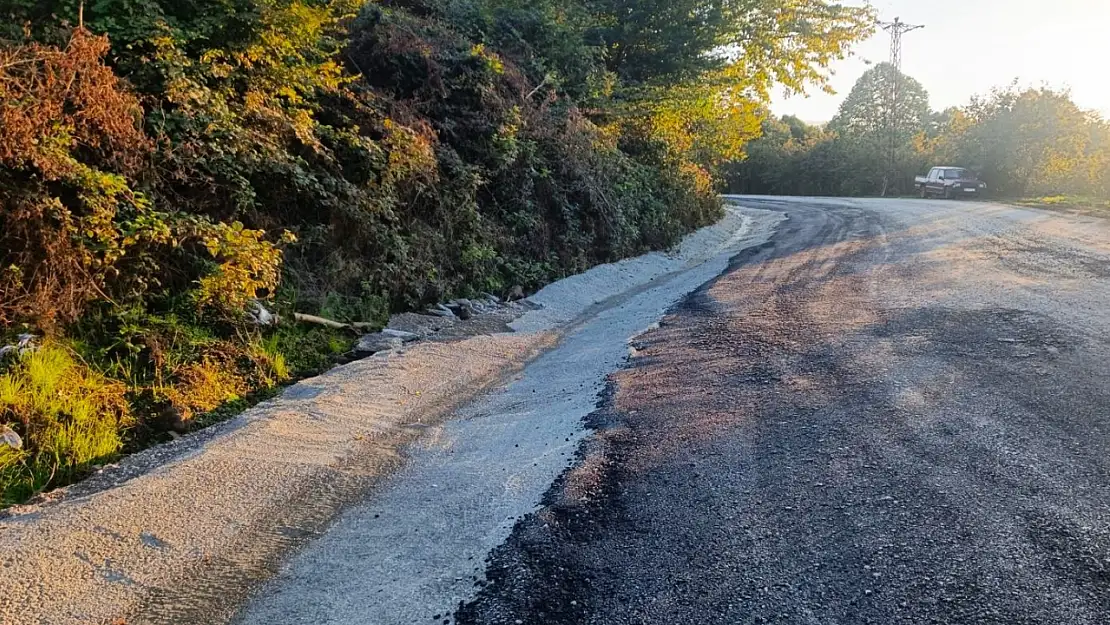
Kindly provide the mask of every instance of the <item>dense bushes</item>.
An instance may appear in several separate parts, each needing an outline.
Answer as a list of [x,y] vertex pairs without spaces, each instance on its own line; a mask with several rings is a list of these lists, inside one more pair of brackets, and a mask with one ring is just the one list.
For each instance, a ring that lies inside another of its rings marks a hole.
[[[247,313],[259,300],[288,320],[294,311],[382,324],[390,313],[481,291],[529,290],[595,264],[666,246],[721,214],[708,169],[759,132],[759,106],[775,77],[796,89],[822,79],[824,66],[869,30],[869,13],[816,0],[759,0],[746,12],[702,0],[684,0],[683,19],[663,30],[636,0],[391,0],[364,4],[351,0],[0,0],[0,339],[28,331],[46,338],[39,353],[0,361],[6,391],[0,421],[23,437],[23,450],[0,447],[0,488],[8,501],[68,480],[113,455],[207,420],[212,411],[239,405],[288,379],[320,370],[349,347],[352,337],[326,329],[252,326]],[[65,380],[66,391],[99,390],[36,404],[16,396],[47,387],[50,380]],[[52,424],[90,439],[85,450],[61,445]],[[768,19],[786,3],[789,19]],[[104,423],[108,437],[84,428]]]
[[1081,110],[1066,93],[1043,89],[1010,88],[996,90],[986,97],[974,99],[968,106],[942,113],[943,124],[935,136],[923,135],[915,146],[918,152],[931,155],[934,159],[965,164],[980,172],[998,194],[1009,197],[1068,195],[1110,199],[1110,124],[1097,114]]

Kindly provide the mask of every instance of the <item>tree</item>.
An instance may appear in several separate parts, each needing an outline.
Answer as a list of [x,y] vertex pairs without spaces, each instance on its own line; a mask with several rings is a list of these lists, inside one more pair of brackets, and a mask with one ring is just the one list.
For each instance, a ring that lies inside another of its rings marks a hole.
[[1105,174],[1106,124],[1100,118],[1079,108],[1067,93],[1043,89],[1020,90],[1012,87],[996,90],[989,97],[977,98],[950,120],[943,134],[936,143],[936,151],[957,162],[979,169],[995,190],[1009,195],[1084,194],[1097,193]]
[[772,89],[777,85],[795,93],[811,87],[826,88],[828,64],[847,55],[850,45],[868,36],[874,28],[871,9],[847,7],[824,0],[591,0],[598,24],[593,35],[605,49],[607,69],[620,79],[613,97],[619,106],[607,112],[621,117],[617,123],[632,123],[651,136],[674,146],[683,157],[704,167],[714,167],[724,161],[742,158],[745,144],[758,137]]
[[873,31],[873,12],[870,8],[849,7],[826,0],[593,0],[590,5],[597,16],[596,38],[606,47],[608,68],[626,81],[635,84],[654,84],[682,82],[733,66],[743,66],[749,80],[770,84],[776,81],[790,89],[800,89],[809,84],[824,84],[828,65],[847,54],[850,45],[863,39]]
[[[890,189],[903,190],[909,189],[914,170],[908,168],[912,139],[927,127],[931,114],[927,93],[919,82],[899,71],[887,62],[866,71],[857,82],[829,124],[829,129],[838,134],[846,149],[859,173],[856,178],[866,180],[863,186],[854,188],[852,194],[886,192]],[[893,98],[895,84],[898,92],[897,101]]]
[[[844,137],[872,141],[878,140],[887,141],[892,122],[896,122],[898,145],[904,145],[913,136],[927,126],[931,114],[928,94],[918,81],[900,72],[888,63],[882,63],[864,73],[856,83],[836,115],[829,123],[829,129],[837,132]],[[896,79],[899,92],[895,118],[892,114],[892,90]]]
[[781,118],[781,122],[787,126],[789,130],[791,138],[797,142],[805,142],[814,137],[823,134],[822,129],[809,124],[797,117],[792,115],[785,115]]

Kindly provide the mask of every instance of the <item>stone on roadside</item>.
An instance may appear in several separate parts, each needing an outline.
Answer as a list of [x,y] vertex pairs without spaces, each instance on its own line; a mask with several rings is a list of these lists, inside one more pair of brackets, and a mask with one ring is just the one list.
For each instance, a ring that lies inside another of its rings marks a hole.
[[17,339],[17,343],[13,345],[8,345],[0,347],[0,359],[10,356],[21,356],[29,352],[35,351],[37,347],[34,341],[35,336],[31,334],[20,334]]
[[446,305],[459,319],[468,320],[474,315],[474,308],[472,303],[466,299],[456,299]]
[[371,354],[380,352],[397,350],[403,347],[404,341],[398,337],[388,336],[381,333],[377,333],[362,336],[354,350],[361,354]]
[[438,304],[434,307],[428,308],[427,313],[431,315],[446,318],[455,318],[455,314],[448,308],[442,304]]
[[507,299],[511,301],[519,300],[524,298],[524,293],[523,288],[519,285],[515,285],[510,291],[509,295]]
[[22,449],[23,443],[21,437],[13,430],[7,426],[0,426],[0,448],[7,447],[16,450]]
[[400,339],[404,342],[411,342],[419,340],[421,336],[415,333],[389,328],[385,328],[379,333],[387,337]]

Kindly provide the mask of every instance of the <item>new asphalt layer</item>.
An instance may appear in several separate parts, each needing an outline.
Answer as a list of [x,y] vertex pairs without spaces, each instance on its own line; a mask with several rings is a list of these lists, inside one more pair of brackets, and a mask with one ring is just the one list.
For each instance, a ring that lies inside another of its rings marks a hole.
[[768,244],[738,254],[727,273],[687,298],[654,330],[636,339],[637,356],[614,378],[603,405],[586,422],[594,433],[581,445],[579,461],[547,494],[544,507],[523,520],[488,562],[482,592],[453,615],[461,624],[947,624],[1104,624],[1110,622],[1110,318],[1110,230],[1105,222],[981,203],[911,201],[742,198],[743,205],[776,211],[788,217]]

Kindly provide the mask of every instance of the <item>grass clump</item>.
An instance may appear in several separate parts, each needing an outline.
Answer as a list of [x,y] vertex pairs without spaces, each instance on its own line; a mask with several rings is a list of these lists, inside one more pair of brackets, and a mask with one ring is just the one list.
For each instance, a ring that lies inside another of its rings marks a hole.
[[38,349],[10,359],[0,376],[0,426],[10,427],[22,437],[22,449],[0,446],[0,506],[18,502],[57,483],[68,483],[83,476],[95,466],[113,460],[123,447],[123,436],[132,422],[125,385],[95,373],[81,363],[70,350],[56,343],[48,343]]
[[1096,198],[1087,196],[1065,195],[1048,196],[1028,198],[1017,201],[1017,205],[1039,208],[1057,209],[1075,212],[1093,214],[1105,213],[1110,210],[1110,200]]

